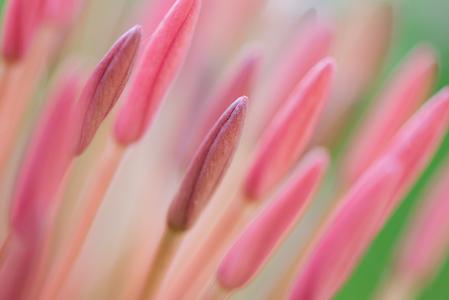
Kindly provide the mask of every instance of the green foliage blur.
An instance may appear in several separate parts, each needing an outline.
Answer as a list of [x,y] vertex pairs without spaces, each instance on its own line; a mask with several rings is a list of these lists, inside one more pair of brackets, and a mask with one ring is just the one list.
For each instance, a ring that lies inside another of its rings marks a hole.
[[[438,153],[427,170],[379,235],[375,241],[352,277],[336,297],[339,300],[358,299],[371,299],[375,294],[376,288],[378,288],[383,275],[387,271],[393,257],[395,248],[401,234],[406,228],[408,219],[419,201],[425,201],[425,194],[433,175],[444,165],[449,149],[449,135],[448,135]],[[396,9],[397,25],[391,57],[387,67],[390,71],[408,51],[421,42],[428,42],[438,51],[440,59],[440,71],[438,84],[435,90],[449,83],[449,40],[446,29],[449,28],[449,19],[447,13],[449,9],[449,0],[400,0],[394,2]],[[424,289],[419,298],[437,300],[449,299],[449,285],[446,280],[449,276],[449,252],[448,258],[435,279]]]

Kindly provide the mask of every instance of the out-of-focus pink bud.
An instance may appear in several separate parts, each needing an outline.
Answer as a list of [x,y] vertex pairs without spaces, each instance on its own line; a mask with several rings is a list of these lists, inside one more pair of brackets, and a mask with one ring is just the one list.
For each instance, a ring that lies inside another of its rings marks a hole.
[[272,116],[280,110],[290,95],[293,91],[297,83],[302,80],[308,71],[320,60],[328,55],[333,37],[333,31],[329,21],[323,18],[319,18],[313,15],[308,18],[304,23],[296,38],[289,47],[287,51],[280,60],[280,63],[272,76],[272,86],[268,93],[269,116]]
[[446,174],[441,178],[433,191],[428,196],[423,199],[423,204],[418,207],[412,221],[410,226],[407,230],[404,242],[400,252],[398,254],[398,261],[394,271],[400,276],[405,276],[415,284],[423,284],[434,276],[443,260],[449,246],[449,219],[447,216],[449,209],[449,174],[446,169]]
[[4,26],[2,46],[2,53],[6,61],[16,61],[22,58],[27,52],[33,40],[39,26],[41,2],[41,0],[9,0],[7,6],[4,21]]
[[52,224],[58,190],[66,172],[73,158],[73,149],[77,134],[76,120],[73,107],[76,99],[78,83],[78,78],[72,75],[64,79],[56,91],[39,125],[30,149],[26,156],[25,161],[18,178],[12,201],[12,207],[10,217],[10,239],[5,250],[5,265],[0,268],[0,299],[21,299],[28,290],[30,278],[32,278],[40,261],[45,246],[47,227]]
[[138,141],[144,134],[150,125],[156,112],[165,96],[170,85],[176,76],[183,62],[190,44],[200,9],[200,0],[177,0],[162,21],[152,36],[146,47],[139,63],[137,71],[128,96],[124,105],[119,112],[115,126],[115,136],[119,144],[127,145]]
[[[399,197],[395,198],[399,200],[409,189],[415,182],[434,154],[437,148],[440,144],[448,127],[449,121],[449,88],[446,87],[433,97],[417,111],[414,115],[399,131],[386,150],[385,154],[394,156],[400,162],[404,169],[397,191]],[[397,202],[391,202],[391,209],[396,208]]]
[[332,59],[325,58],[314,67],[297,86],[284,107],[279,112],[275,117],[262,137],[256,153],[244,183],[244,194],[251,199],[257,199],[268,192],[280,180],[296,161],[304,150],[311,137],[323,107],[326,102],[335,67]]
[[400,165],[393,159],[388,158],[380,161],[366,171],[350,190],[342,200],[341,204],[331,216],[318,242],[311,252],[294,285],[289,299],[293,300],[302,299],[331,299],[352,271],[361,256],[375,236],[380,228],[379,224],[386,219],[384,212],[385,208],[393,195],[401,173]]
[[432,49],[426,46],[420,46],[414,50],[401,66],[391,83],[375,105],[374,112],[369,112],[368,118],[361,129],[357,139],[352,145],[347,158],[349,176],[349,182],[353,182],[385,149],[391,140],[402,125],[416,110],[422,102],[426,99],[430,92],[436,76],[437,68],[437,58]]
[[39,124],[19,174],[12,202],[11,219],[12,227],[24,234],[32,234],[34,230],[39,230],[35,222],[44,219],[48,215],[61,181],[73,157],[73,150],[78,132],[74,110],[79,84],[79,77],[73,73],[68,75],[59,82],[47,108]]
[[272,203],[263,210],[245,230],[240,236],[224,257],[219,267],[217,275],[217,279],[220,285],[227,290],[232,290],[243,286],[252,278],[263,265],[279,243],[298,219],[311,199],[313,194],[323,175],[329,159],[326,151],[322,149],[315,149],[306,155],[294,176],[282,192],[274,199]]

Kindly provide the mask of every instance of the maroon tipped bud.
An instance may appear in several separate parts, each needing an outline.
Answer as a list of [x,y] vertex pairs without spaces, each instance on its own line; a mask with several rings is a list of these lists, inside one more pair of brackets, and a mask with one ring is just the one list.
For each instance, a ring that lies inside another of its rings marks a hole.
[[99,127],[119,98],[128,80],[139,46],[141,38],[141,30],[140,26],[135,26],[127,32],[115,43],[107,54],[98,65],[89,79],[81,95],[79,103],[80,122],[81,126],[79,144],[74,151],[78,155],[82,153],[90,143]]
[[197,152],[195,156],[169,209],[168,218],[168,226],[174,230],[187,230],[192,226],[206,205],[222,179],[230,163],[239,141],[246,113],[247,97],[240,97],[225,111],[209,133]]

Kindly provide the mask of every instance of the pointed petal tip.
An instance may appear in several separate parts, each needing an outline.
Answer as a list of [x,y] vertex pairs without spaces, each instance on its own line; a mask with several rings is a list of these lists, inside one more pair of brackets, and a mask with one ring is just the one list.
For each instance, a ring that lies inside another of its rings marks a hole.
[[232,103],[215,124],[199,148],[192,161],[170,206],[167,218],[167,223],[168,227],[175,231],[186,231],[194,224],[209,201],[216,189],[219,185],[229,166],[239,142],[246,114],[247,101],[247,97],[243,96]]
[[249,224],[231,247],[223,258],[219,266],[216,274],[217,280],[222,287],[227,290],[234,290],[242,287],[248,283],[257,273],[262,267],[281,241],[291,229],[293,225],[297,222],[307,205],[312,199],[326,168],[328,157],[327,151],[322,148],[314,148],[303,158],[298,169],[287,184],[250,224]]
[[107,116],[119,98],[127,82],[135,61],[140,43],[142,29],[138,25],[133,27],[125,33],[117,40],[97,66],[85,86],[80,98],[78,107],[80,118],[80,138],[79,143],[75,151],[76,156],[82,154],[91,142],[96,132],[103,121]]
[[306,75],[297,85],[295,89],[285,104],[274,117],[267,129],[263,134],[252,163],[245,179],[244,186],[244,192],[249,201],[255,200],[260,198],[277,184],[296,160],[299,158],[310,139],[314,131],[323,108],[327,100],[335,70],[335,64],[334,59],[327,57],[319,61]]
[[200,10],[200,0],[178,0],[171,7],[151,36],[143,52],[127,98],[119,112],[114,125],[114,135],[117,142],[122,145],[129,145],[138,141],[149,128],[164,99],[181,68],[185,59],[192,40]]

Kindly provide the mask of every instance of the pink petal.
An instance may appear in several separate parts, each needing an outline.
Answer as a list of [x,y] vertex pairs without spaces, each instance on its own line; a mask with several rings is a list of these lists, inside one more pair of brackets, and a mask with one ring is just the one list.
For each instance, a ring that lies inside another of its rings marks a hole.
[[287,100],[294,90],[297,83],[301,81],[310,69],[319,61],[328,55],[333,37],[333,31],[330,23],[323,18],[319,18],[313,16],[308,18],[299,32],[295,40],[294,39],[286,52],[280,59],[280,63],[276,68],[272,77],[273,81],[272,86],[269,92],[268,101],[270,109],[269,113],[270,117],[277,113]]
[[[63,78],[57,85],[55,91],[51,96],[50,103],[46,109],[31,143],[19,175],[12,203],[11,222],[16,229],[26,226],[46,215],[51,207],[52,196],[56,193],[63,176],[73,158],[73,148],[77,131],[75,123],[74,109],[79,83],[79,77],[73,73]],[[21,228],[26,231],[33,228]]]
[[3,55],[7,61],[12,61],[19,60],[26,54],[35,35],[39,24],[40,0],[9,0],[7,5],[4,20],[4,28],[2,46]]
[[[403,196],[415,182],[432,157],[443,138],[448,126],[449,120],[449,88],[444,88],[437,94],[430,99],[399,131],[385,152],[388,155],[394,156],[404,167],[401,180],[397,190],[398,195]],[[393,209],[397,203],[392,203]],[[402,197],[395,197],[399,199]]]
[[363,253],[369,245],[379,229],[380,219],[385,219],[383,212],[393,194],[400,176],[399,165],[392,159],[385,159],[377,163],[363,174],[341,201],[340,205],[332,215],[321,236],[306,262],[295,283],[289,299],[331,299],[335,293],[350,274]]
[[314,149],[303,160],[293,179],[286,187],[279,196],[274,199],[272,203],[262,211],[240,236],[235,243],[227,253],[221,263],[218,270],[217,279],[221,286],[227,290],[235,289],[243,286],[252,278],[263,265],[285,235],[298,219],[311,199],[324,173],[329,159],[326,151],[322,149]]
[[73,106],[77,92],[78,77],[70,76],[63,80],[53,96],[53,100],[47,108],[40,123],[36,134],[19,175],[17,184],[12,201],[12,208],[10,218],[10,234],[11,242],[7,244],[5,256],[5,263],[0,270],[0,299],[20,299],[28,289],[32,277],[40,260],[46,241],[45,233],[47,228],[51,223],[54,212],[57,193],[61,182],[73,158],[74,137],[77,137]]
[[327,58],[319,62],[306,76],[298,85],[283,109],[277,114],[268,128],[262,137],[244,184],[244,193],[250,198],[256,199],[267,193],[285,174],[292,165],[300,156],[310,139],[325,102],[326,102],[334,71],[334,63],[331,59]]
[[231,161],[238,144],[245,119],[247,98],[242,96],[232,104],[230,106],[217,121],[200,147],[194,158],[170,207],[168,215],[168,225],[175,230],[186,230],[191,227],[209,201],[224,175]]
[[361,174],[383,151],[405,121],[416,111],[420,104],[429,94],[435,80],[437,69],[437,58],[432,49],[426,46],[420,46],[413,51],[410,55],[403,63],[390,84],[378,102],[373,113],[370,112],[364,126],[361,130],[348,155],[349,173],[349,182],[351,182]]
[[398,255],[398,261],[395,272],[413,279],[415,283],[420,283],[430,279],[440,267],[446,255],[449,244],[449,219],[446,214],[449,210],[449,174],[446,169],[444,176],[439,181],[432,193],[423,199],[424,203],[417,208],[410,226],[407,230],[404,243],[402,248]]
[[79,144],[76,150],[77,155],[81,154],[89,145],[99,127],[119,98],[128,80],[140,42],[141,36],[141,30],[139,26],[135,26],[119,38],[106,55],[96,67],[84,88],[79,101],[79,105],[80,123],[81,127]]
[[138,141],[143,135],[149,126],[165,95],[170,85],[175,78],[183,62],[190,44],[200,9],[200,0],[177,0],[152,36],[145,49],[141,60],[128,97],[123,107],[119,112],[115,127],[115,136],[118,142],[125,145]]
[[245,53],[244,57],[230,70],[222,82],[218,86],[201,109],[198,116],[194,116],[198,120],[192,120],[193,126],[190,138],[185,138],[187,144],[184,156],[190,160],[196,148],[199,145],[215,122],[226,108],[238,97],[242,95],[251,96],[252,88],[260,66],[261,56],[259,52],[254,50],[248,53]]

